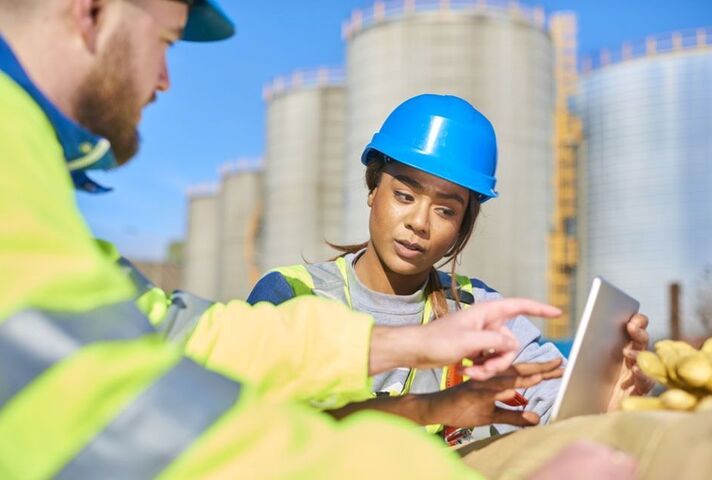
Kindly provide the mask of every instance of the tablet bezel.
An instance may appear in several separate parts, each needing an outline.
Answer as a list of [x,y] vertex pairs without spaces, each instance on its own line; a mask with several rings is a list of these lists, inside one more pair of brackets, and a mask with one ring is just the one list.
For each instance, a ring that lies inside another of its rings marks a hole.
[[581,415],[604,413],[607,410],[610,398],[617,381],[623,359],[622,350],[628,340],[626,325],[630,318],[639,311],[640,303],[601,277],[595,277],[578,327],[558,394],[553,407],[550,422]]

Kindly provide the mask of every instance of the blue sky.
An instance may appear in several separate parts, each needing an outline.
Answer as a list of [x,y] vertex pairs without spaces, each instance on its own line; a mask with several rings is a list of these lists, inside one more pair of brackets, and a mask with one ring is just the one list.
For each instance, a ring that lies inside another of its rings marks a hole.
[[[322,1],[312,0],[277,0],[257,2],[242,0],[222,0],[221,4],[236,23],[239,35],[228,41],[212,44],[179,43],[168,54],[173,88],[146,110],[140,130],[143,138],[141,152],[132,162],[118,170],[95,175],[98,182],[114,187],[114,192],[100,196],[78,195],[79,205],[96,236],[113,241],[126,256],[141,259],[161,259],[168,241],[182,238],[185,226],[186,188],[190,185],[218,180],[217,168],[223,163],[245,157],[252,158],[263,155],[265,109],[262,97],[262,86],[276,75],[292,73],[295,69],[343,65],[345,49],[341,36],[341,22],[356,8],[370,7],[373,2],[361,0]],[[590,54],[607,47],[618,48],[622,42],[641,39],[649,34],[712,25],[712,1],[614,0],[580,1],[553,0],[521,3],[542,6],[548,11],[571,10],[578,14],[580,54]]]

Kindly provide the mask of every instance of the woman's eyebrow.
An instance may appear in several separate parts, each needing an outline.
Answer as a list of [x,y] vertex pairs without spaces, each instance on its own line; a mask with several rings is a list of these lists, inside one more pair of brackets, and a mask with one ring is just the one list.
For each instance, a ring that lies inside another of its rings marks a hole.
[[421,191],[425,189],[419,182],[412,178],[408,176],[403,174],[399,174],[394,176],[395,179],[407,185],[416,190],[420,190]]
[[[416,180],[408,176],[403,174],[395,175],[394,176],[395,179],[409,186],[415,190],[421,191],[425,190],[424,189],[423,185]],[[456,201],[464,207],[465,205],[465,201],[462,196],[456,193],[451,193],[443,192],[439,190],[435,192],[437,197],[443,199],[447,199]]]
[[461,206],[465,207],[465,201],[462,197],[462,196],[456,193],[449,193],[438,191],[437,190],[436,194],[438,198],[454,200],[461,204]]

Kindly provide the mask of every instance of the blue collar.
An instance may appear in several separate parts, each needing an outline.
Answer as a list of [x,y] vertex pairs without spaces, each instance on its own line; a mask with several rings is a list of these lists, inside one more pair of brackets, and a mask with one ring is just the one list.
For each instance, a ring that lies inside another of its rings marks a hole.
[[37,87],[28,76],[4,38],[0,34],[0,69],[27,92],[43,111],[48,118],[54,129],[58,140],[62,147],[67,166],[77,189],[92,193],[102,193],[112,190],[98,184],[90,179],[86,174],[86,170],[106,170],[117,166],[109,141],[90,132],[63,114]]

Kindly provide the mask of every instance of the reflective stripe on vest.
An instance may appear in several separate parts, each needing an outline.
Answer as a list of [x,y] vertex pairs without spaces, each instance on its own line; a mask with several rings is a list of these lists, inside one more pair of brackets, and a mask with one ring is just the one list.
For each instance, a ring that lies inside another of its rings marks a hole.
[[170,305],[164,318],[157,328],[168,340],[176,343],[183,344],[187,342],[189,337],[194,330],[204,313],[212,307],[215,303],[211,301],[190,293],[181,291],[175,291],[171,296]]
[[132,281],[137,292],[135,301],[140,310],[149,317],[154,327],[170,341],[182,344],[186,343],[203,314],[212,306],[214,302],[190,293],[177,290],[173,292],[169,298],[134,266],[130,261],[122,257],[117,260],[117,263]]
[[[123,257],[119,257],[115,262],[129,278],[136,289],[135,302],[140,311],[144,313],[155,327],[158,327],[165,318],[169,305],[169,301],[164,291],[157,287],[139,270],[127,259]],[[114,245],[107,244],[111,247]]]
[[[154,477],[167,467],[207,429],[238,401],[241,385],[217,373],[204,369],[185,357],[139,394],[68,462],[56,478],[72,479],[117,478],[146,479]],[[16,314],[0,324],[0,408],[54,365],[61,362],[82,348],[96,342],[133,340],[156,333],[144,315],[130,301],[81,313],[60,313],[37,310],[29,310]]]
[[137,296],[138,298],[156,286],[139,270],[127,259],[121,256],[116,262],[117,264],[129,277],[137,291]]
[[99,308],[87,313],[62,313],[31,310],[21,312],[11,317],[0,325],[0,409],[8,401],[55,363],[62,360],[87,344],[99,341],[126,340],[134,339],[155,332],[146,318],[140,313],[132,302],[125,302],[120,304]]
[[152,479],[166,468],[212,424],[237,401],[241,385],[216,373],[204,369],[189,359],[183,359],[142,393],[120,413],[66,465],[56,478],[68,480],[98,478]]

